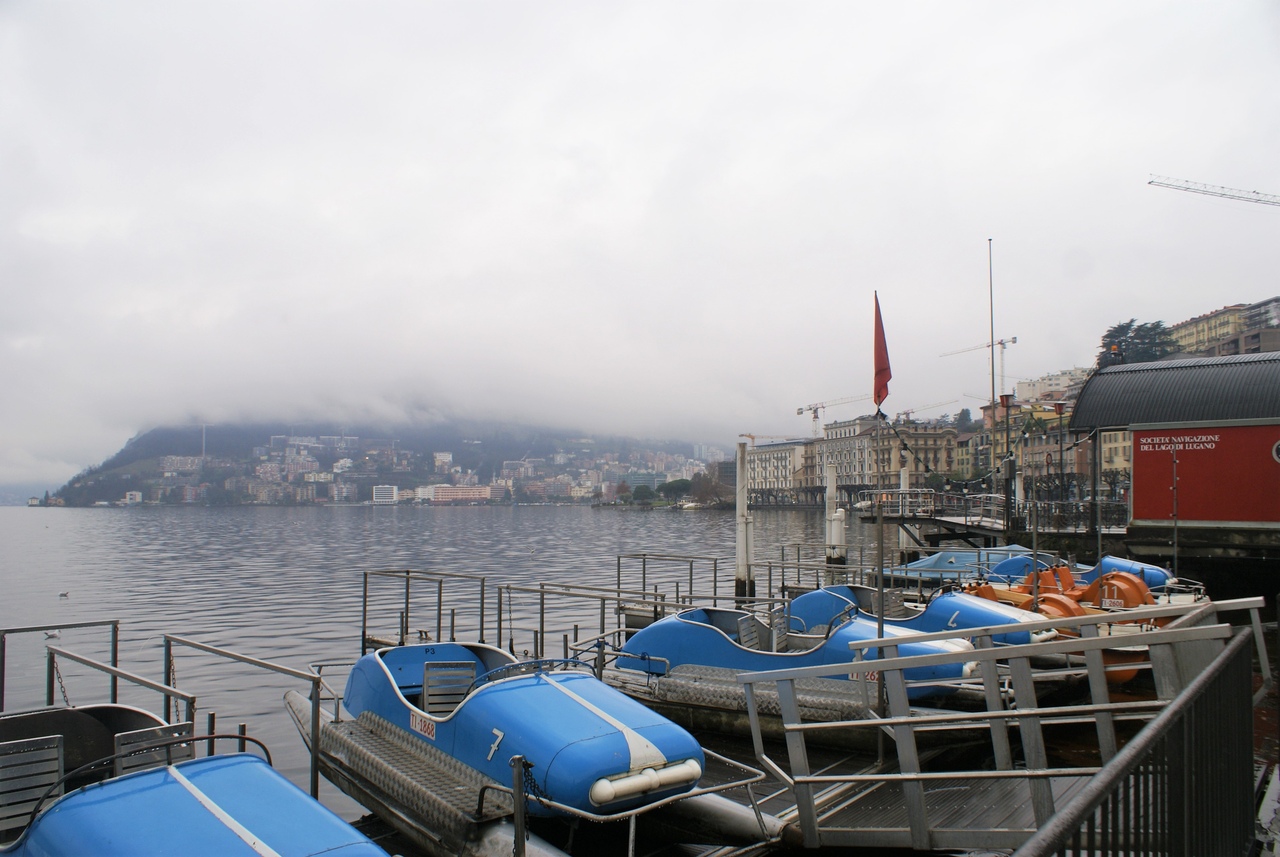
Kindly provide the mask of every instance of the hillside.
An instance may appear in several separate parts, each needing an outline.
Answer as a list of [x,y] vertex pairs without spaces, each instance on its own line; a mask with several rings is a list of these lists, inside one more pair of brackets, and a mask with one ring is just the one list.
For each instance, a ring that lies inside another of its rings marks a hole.
[[[359,457],[365,450],[382,450],[375,472],[402,486],[433,481],[433,453],[451,453],[453,466],[472,473],[484,485],[502,470],[503,462],[527,459],[551,459],[557,456],[602,458],[626,461],[641,452],[691,456],[692,443],[677,441],[648,441],[616,436],[587,436],[585,432],[509,423],[483,422],[443,422],[427,426],[409,425],[396,426],[264,423],[208,426],[158,427],[137,435],[104,462],[72,478],[54,494],[67,505],[79,506],[118,501],[129,491],[140,490],[164,477],[166,456],[197,457],[203,453],[209,463],[202,475],[203,481],[214,484],[209,502],[229,502],[219,486],[232,478],[249,475],[274,437],[339,438],[351,439],[348,452],[315,452],[323,469],[331,469],[339,457]],[[170,482],[180,487],[181,479]]]

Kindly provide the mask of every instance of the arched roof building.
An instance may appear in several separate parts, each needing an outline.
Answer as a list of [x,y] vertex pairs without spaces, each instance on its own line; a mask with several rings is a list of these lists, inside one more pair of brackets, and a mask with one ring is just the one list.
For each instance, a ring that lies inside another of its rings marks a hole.
[[1280,419],[1280,352],[1210,358],[1191,358],[1106,367],[1093,374],[1082,388],[1070,421],[1070,431],[1082,434],[1096,429],[1123,428],[1143,424],[1235,420]]
[[1132,462],[1129,520],[1124,541],[1131,554],[1152,561],[1177,563],[1178,556],[1218,565],[1228,559],[1256,571],[1280,560],[1280,352],[1207,358],[1191,358],[1106,367],[1094,373],[1083,386],[1070,421],[1070,431],[1092,442],[1092,482],[1097,497],[1099,436],[1107,432],[1128,432]]

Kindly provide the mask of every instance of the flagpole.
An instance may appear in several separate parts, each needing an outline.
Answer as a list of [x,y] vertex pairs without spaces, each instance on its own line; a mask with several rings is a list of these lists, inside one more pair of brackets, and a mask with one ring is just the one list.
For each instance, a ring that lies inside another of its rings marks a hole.
[[[887,344],[878,299],[878,293],[874,293],[874,375],[873,398],[877,407],[874,437],[875,451],[875,479],[878,538],[877,561],[877,638],[884,639],[885,578],[884,499],[884,488],[881,484],[881,424],[884,418],[881,406],[888,394],[888,383],[892,376],[887,350]],[[883,717],[885,713],[885,687],[883,671],[877,670],[877,715]],[[883,764],[885,757],[885,738],[883,730],[877,730],[878,740],[878,761]],[[881,648],[880,657],[884,654]]]

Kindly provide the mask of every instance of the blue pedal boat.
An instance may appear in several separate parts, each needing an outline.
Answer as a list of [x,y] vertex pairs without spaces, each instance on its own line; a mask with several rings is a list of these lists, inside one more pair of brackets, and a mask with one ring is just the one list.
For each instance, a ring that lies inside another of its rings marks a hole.
[[[726,669],[735,673],[852,662],[860,655],[862,660],[873,662],[880,657],[879,650],[856,645],[879,637],[876,621],[855,614],[824,627],[808,624],[798,632],[785,628],[780,634],[751,612],[726,608],[694,608],[664,618],[639,631],[623,645],[615,663],[616,668],[663,676],[675,668],[690,665]],[[949,694],[974,671],[970,662],[907,669],[908,696],[916,701]],[[899,656],[951,653],[973,649],[966,640],[914,642],[909,639],[921,632],[885,625],[885,637],[901,638]],[[850,679],[867,674],[863,671],[851,671]]]
[[163,737],[131,744],[127,750],[111,752],[121,738],[144,732],[162,736],[175,729],[147,712],[128,706],[111,704],[71,708],[53,708],[0,716],[0,825],[17,838],[0,849],[0,854],[18,857],[78,857],[82,855],[191,855],[213,857],[314,857],[386,857],[385,851],[270,767],[269,763],[257,755],[240,753],[193,758],[118,774],[122,763],[148,756],[188,755],[200,736]]
[[[917,633],[956,632],[959,637],[966,629],[1010,625],[1040,621],[1044,617],[1025,610],[958,591],[937,590],[922,609],[906,608],[911,615],[903,617],[885,617],[884,622],[887,633],[890,628]],[[866,606],[874,603],[875,590],[865,587],[846,585],[832,585],[797,596],[790,604],[791,618],[809,627],[840,622],[846,616],[857,615],[874,624],[877,619],[866,610]],[[1054,639],[1058,634],[1051,629],[1038,631],[1012,631],[992,636],[994,644],[1019,645]]]
[[512,782],[511,757],[525,758],[527,791],[539,799],[528,803],[528,812],[539,815],[565,814],[555,804],[593,815],[615,814],[692,790],[707,764],[700,744],[685,730],[598,680],[585,664],[575,661],[520,661],[499,648],[479,643],[437,643],[385,648],[360,658],[348,676],[343,703],[352,715],[371,712],[501,784]]

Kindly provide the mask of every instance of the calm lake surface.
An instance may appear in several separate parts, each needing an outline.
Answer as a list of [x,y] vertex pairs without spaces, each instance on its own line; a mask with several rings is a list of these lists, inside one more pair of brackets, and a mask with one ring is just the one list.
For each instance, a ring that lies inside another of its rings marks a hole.
[[[158,681],[163,679],[162,634],[178,635],[298,669],[317,662],[353,661],[360,653],[362,572],[393,569],[485,575],[487,641],[496,642],[496,587],[506,584],[566,583],[614,586],[619,555],[641,552],[719,557],[720,594],[731,594],[735,529],[733,512],[601,509],[548,506],[488,507],[243,507],[221,508],[144,507],[99,509],[0,508],[0,627],[9,628],[121,619],[120,667]],[[197,731],[204,731],[204,712],[216,711],[220,733],[242,722],[271,748],[277,768],[306,789],[308,756],[282,704],[283,692],[306,687],[290,679],[187,649],[177,650],[177,687],[198,695]],[[55,640],[38,631],[7,639],[5,710],[44,704],[46,643],[107,661],[109,629],[64,629]],[[782,545],[823,542],[821,512],[754,512],[756,561],[780,558]],[[475,640],[479,630],[479,586],[449,583],[441,601],[445,638],[453,615],[459,640]],[[513,637],[517,651],[532,648],[538,595],[518,593],[504,601],[504,637]],[[598,604],[547,604],[559,628],[547,627],[548,656],[560,656],[561,630],[580,622],[585,637],[598,631]],[[397,627],[404,585],[376,578],[371,588],[371,629],[391,635]],[[107,677],[69,662],[59,664],[71,705],[106,700]],[[650,563],[645,583],[687,592],[688,563]],[[437,611],[434,585],[414,590],[410,626],[435,632]],[[160,712],[159,694],[121,685],[121,701]],[[364,813],[326,783],[322,799],[350,819]],[[697,591],[709,591],[710,561],[695,564]],[[639,587],[640,562],[626,560],[623,585]],[[850,531],[851,560],[868,541],[857,527]]]

